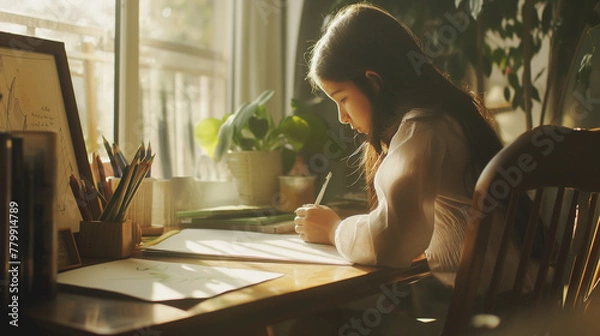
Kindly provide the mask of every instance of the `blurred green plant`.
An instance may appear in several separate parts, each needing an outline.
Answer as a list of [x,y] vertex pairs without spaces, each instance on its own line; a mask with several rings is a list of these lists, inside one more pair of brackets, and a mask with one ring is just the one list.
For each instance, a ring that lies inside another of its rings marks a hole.
[[285,117],[277,124],[265,105],[275,92],[271,90],[265,90],[254,101],[244,103],[232,114],[226,115],[223,119],[211,118],[204,119],[195,125],[194,133],[196,143],[215,161],[220,161],[228,151],[270,151],[281,150],[284,175],[290,171],[300,150],[306,147],[311,148],[319,146],[318,142],[324,137],[328,128],[322,119],[314,115],[298,111],[299,102],[292,99],[292,114]]

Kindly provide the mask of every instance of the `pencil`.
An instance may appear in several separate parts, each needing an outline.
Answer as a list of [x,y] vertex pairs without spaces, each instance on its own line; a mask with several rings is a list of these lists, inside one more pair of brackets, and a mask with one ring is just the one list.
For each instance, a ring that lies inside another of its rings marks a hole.
[[[149,141],[146,149],[146,153],[145,157],[147,158],[151,158],[153,157],[152,152],[150,141]],[[150,167],[147,172],[146,177],[151,177],[151,167]]]
[[327,187],[330,179],[332,175],[332,172],[329,172],[325,178],[324,184],[323,185],[315,201],[314,205],[315,207],[319,205],[320,205],[321,202]]
[[143,141],[142,140],[140,147],[139,145],[138,151],[140,151],[141,156],[141,160],[143,160],[146,156],[146,151],[145,146]]
[[85,178],[82,178],[82,186],[83,194],[90,210],[92,218],[92,220],[97,220],[102,212],[102,205],[101,201],[97,196],[98,192],[92,182]]
[[112,192],[109,184],[108,183],[103,163],[99,155],[97,155],[95,160],[95,164],[99,175],[99,185],[102,185],[98,189],[102,191],[102,194],[106,201],[107,200],[111,197]]
[[70,179],[70,185],[72,192],[77,204],[83,220],[89,221],[92,220],[92,215],[87,203],[84,197],[81,189],[79,183],[76,178],[72,173]]
[[114,176],[118,177],[122,177],[122,173],[116,160],[115,156],[113,152],[110,144],[104,136],[102,136],[105,149],[106,149],[113,171]]
[[113,143],[112,147],[114,156],[118,166],[122,174],[126,173],[124,171],[129,164],[125,158],[124,154],[122,152],[118,146],[118,145]]
[[154,155],[147,157],[145,149],[140,147],[131,162],[123,170],[123,176],[114,191],[111,198],[108,200],[100,217],[101,221],[115,222],[122,221],[126,215],[132,200],[149,170],[154,159]]

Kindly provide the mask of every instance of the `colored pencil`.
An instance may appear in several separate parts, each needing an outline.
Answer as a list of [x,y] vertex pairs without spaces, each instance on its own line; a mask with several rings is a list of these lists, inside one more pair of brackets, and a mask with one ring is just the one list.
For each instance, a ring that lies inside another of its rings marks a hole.
[[94,219],[93,218],[91,211],[88,204],[85,199],[79,183],[76,177],[71,173],[70,180],[70,186],[74,197],[78,207],[83,220],[89,221]]
[[115,177],[122,177],[122,173],[119,166],[117,162],[111,146],[107,139],[103,136],[102,135],[105,149],[109,158],[111,165],[113,169],[113,173]]

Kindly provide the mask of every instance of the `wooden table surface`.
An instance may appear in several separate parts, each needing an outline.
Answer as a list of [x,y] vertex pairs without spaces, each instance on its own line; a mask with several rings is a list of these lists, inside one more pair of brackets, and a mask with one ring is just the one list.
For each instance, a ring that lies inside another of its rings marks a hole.
[[429,273],[426,261],[420,257],[410,268],[403,269],[269,262],[256,262],[200,259],[196,258],[171,258],[143,256],[149,259],[276,272],[285,274],[279,278],[202,300],[183,300],[155,303],[140,300],[117,294],[84,289],[60,287],[55,300],[38,304],[26,310],[26,315],[36,329],[46,334],[67,335],[134,335],[138,336],[155,335],[231,335],[278,322],[306,313],[336,306],[369,295],[381,292],[380,285],[399,281],[408,282]]

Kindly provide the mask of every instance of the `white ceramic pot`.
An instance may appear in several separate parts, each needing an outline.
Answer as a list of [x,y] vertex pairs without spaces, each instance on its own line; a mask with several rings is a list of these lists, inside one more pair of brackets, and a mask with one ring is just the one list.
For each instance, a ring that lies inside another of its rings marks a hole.
[[264,152],[260,151],[240,151],[238,152],[229,152],[225,157],[227,164],[234,179],[239,195],[241,204],[250,205],[271,205],[276,206],[278,202],[278,178],[282,173],[281,151]]

